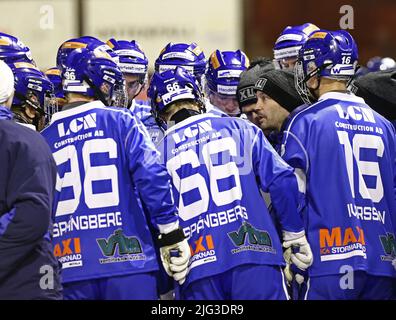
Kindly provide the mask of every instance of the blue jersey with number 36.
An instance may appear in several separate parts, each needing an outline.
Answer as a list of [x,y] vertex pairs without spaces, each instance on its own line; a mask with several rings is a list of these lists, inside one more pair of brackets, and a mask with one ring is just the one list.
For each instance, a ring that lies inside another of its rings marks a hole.
[[139,199],[143,201],[155,225],[172,223],[177,220],[171,192],[170,178],[165,169],[159,162],[159,155],[141,122],[126,109],[105,107],[100,101],[94,101],[54,114],[51,124],[42,132],[50,146],[58,168],[58,174],[54,204],[55,219],[54,230],[54,252],[63,266],[63,281],[68,282],[135,273],[154,271],[158,268],[151,234],[148,229],[145,215]]
[[303,230],[302,220],[298,211],[299,199],[297,180],[291,167],[286,164],[270,145],[259,128],[242,119],[205,114],[190,117],[168,129],[159,147],[173,182],[175,201],[178,206],[181,226],[188,237],[192,256],[189,265],[190,270],[186,281],[186,285],[198,279],[222,273],[230,269],[243,264],[284,265],[280,240],[259,190],[271,193],[273,204],[277,210],[277,217],[284,231],[299,232]]
[[373,275],[382,276],[396,276],[391,263],[396,254],[395,237],[395,218],[396,214],[395,191],[395,131],[391,124],[365,104],[364,100],[351,94],[343,93],[325,93],[317,103],[305,108],[293,117],[284,134],[281,155],[291,165],[301,171],[306,188],[307,208],[303,215],[308,237],[314,256],[313,264],[309,271],[311,276],[317,276],[344,273],[343,268],[349,266],[356,270],[363,270]]

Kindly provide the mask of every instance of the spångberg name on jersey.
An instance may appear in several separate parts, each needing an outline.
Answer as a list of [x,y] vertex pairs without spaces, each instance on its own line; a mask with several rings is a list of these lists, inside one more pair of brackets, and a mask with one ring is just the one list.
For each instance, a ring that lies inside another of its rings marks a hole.
[[189,239],[195,232],[198,234],[205,228],[212,228],[224,225],[235,221],[239,219],[248,219],[247,211],[245,207],[238,205],[228,210],[215,213],[209,213],[204,217],[186,227],[182,228],[185,234]]
[[54,224],[54,238],[61,236],[66,232],[70,232],[74,230],[88,230],[104,228],[116,226],[122,226],[121,212],[109,212],[111,213],[96,214],[76,216],[77,217],[70,216],[70,219],[67,221],[61,221]]

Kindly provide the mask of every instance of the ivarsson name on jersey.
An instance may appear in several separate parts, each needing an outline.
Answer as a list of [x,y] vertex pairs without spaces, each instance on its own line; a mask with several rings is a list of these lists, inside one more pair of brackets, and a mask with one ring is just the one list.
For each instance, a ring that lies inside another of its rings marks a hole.
[[292,118],[284,135],[282,149],[282,157],[293,166],[302,169],[306,174],[308,206],[304,215],[308,237],[314,256],[314,261],[309,274],[315,276],[340,273],[341,267],[345,265],[351,266],[356,270],[364,270],[373,275],[384,276],[395,276],[395,272],[390,262],[396,253],[396,245],[394,239],[396,220],[396,210],[394,186],[395,172],[395,131],[390,123],[366,105],[363,100],[351,94],[327,93],[317,103],[302,110]]

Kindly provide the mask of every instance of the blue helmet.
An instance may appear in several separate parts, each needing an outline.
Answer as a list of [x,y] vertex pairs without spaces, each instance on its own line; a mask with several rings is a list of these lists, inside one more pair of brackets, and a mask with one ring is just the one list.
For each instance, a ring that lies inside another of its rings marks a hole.
[[65,93],[79,93],[102,101],[105,105],[110,106],[126,107],[126,101],[124,81],[123,76],[116,63],[108,55],[101,52],[94,52],[82,47],[82,49],[74,49],[68,56],[62,71],[62,77],[63,89]]
[[70,39],[64,42],[59,48],[57,53],[56,64],[59,69],[63,69],[68,56],[70,53],[77,49],[87,49],[96,53],[100,52],[106,55],[106,54],[118,64],[118,56],[114,52],[107,44],[96,38],[91,36],[84,36],[82,37]]
[[123,73],[141,76],[143,79],[146,77],[148,69],[148,60],[145,54],[141,49],[138,43],[134,40],[130,41],[122,40],[117,40],[111,37],[106,44],[119,56],[119,62],[118,64],[120,69]]
[[[298,54],[302,46],[313,32],[320,29],[317,26],[311,23],[304,23],[306,24],[295,26],[287,26],[276,40],[273,51],[274,53],[274,63],[276,68],[280,69],[284,68],[287,63],[287,60],[297,60]],[[294,66],[292,63],[292,67]]]
[[140,47],[138,43],[134,40],[131,41],[119,40],[118,41],[112,38],[107,41],[108,46],[117,54],[119,58],[118,65],[121,71],[124,75],[128,75],[137,76],[137,80],[130,81],[126,76],[126,84],[129,101],[127,103],[131,104],[133,99],[141,92],[145,85],[148,81],[148,60],[146,56]]
[[355,78],[357,78],[361,76],[363,76],[371,72],[383,71],[396,68],[396,61],[392,58],[388,57],[384,57],[374,56],[376,57],[372,57],[367,63],[366,66],[359,66],[358,70],[357,70]]
[[62,83],[61,70],[56,67],[52,67],[54,68],[50,68],[45,71],[45,74],[49,80],[50,80],[54,87],[54,91],[55,97],[56,97],[58,102],[58,106],[62,105],[66,102],[65,97],[63,90]]
[[206,73],[206,84],[209,91],[222,95],[229,96],[236,96],[238,83],[240,78],[240,74],[249,67],[249,60],[245,53],[241,50],[233,51],[224,51],[216,50],[211,55],[209,59],[207,72]]
[[206,68],[207,61],[205,56],[203,52],[200,48],[196,43],[186,44],[188,43],[174,43],[170,42],[163,48],[155,62],[155,71],[161,73],[167,70],[173,69],[180,66],[193,73],[197,78],[200,81],[205,72]]
[[170,104],[180,100],[192,100],[198,102],[203,112],[205,110],[204,105],[203,98],[198,81],[190,72],[181,67],[176,67],[176,69],[168,70],[162,73],[155,72],[151,80],[148,92],[148,97],[151,99],[152,111],[157,121],[162,128],[166,129],[166,125],[160,117],[160,114],[164,112],[168,108]]
[[367,62],[367,66],[368,72],[382,71],[394,68],[396,68],[396,64],[395,60],[389,57],[381,57],[377,56],[372,58]]
[[357,66],[358,54],[357,46],[352,36],[347,31],[343,30],[336,31],[318,30],[312,34],[300,50],[298,60],[295,69],[295,81],[296,87],[305,103],[311,104],[315,99],[305,83],[314,76],[349,81],[355,74]]
[[25,62],[14,62],[9,65],[14,74],[15,82],[15,91],[12,106],[22,106],[29,105],[35,109],[41,116],[45,116],[47,122],[49,122],[51,115],[57,111],[57,105],[55,97],[53,93],[54,90],[53,85],[49,79],[33,64]]
[[28,62],[34,65],[36,65],[33,59],[29,48],[22,43],[19,39],[13,36],[0,32],[0,59],[4,61],[9,64],[18,61],[23,61]]

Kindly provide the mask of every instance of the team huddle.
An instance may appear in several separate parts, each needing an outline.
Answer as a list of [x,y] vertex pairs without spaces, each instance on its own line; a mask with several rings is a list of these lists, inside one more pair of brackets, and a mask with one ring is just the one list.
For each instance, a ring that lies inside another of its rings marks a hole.
[[[259,57],[251,61],[243,51],[215,51],[207,58],[196,43],[168,43],[154,62],[155,73],[148,79],[148,58],[136,41],[110,39],[106,42],[87,36],[66,40],[58,49],[55,67],[41,72],[28,49],[18,38],[0,32],[0,124],[1,158],[5,170],[0,176],[1,203],[0,208],[0,299],[73,299],[288,300],[393,299],[395,295],[396,221],[396,144],[391,90],[395,90],[396,64],[391,58],[375,58],[365,67],[359,67],[357,45],[349,32],[323,30],[310,23],[283,29],[274,46],[274,59]],[[52,286],[41,287],[41,265],[51,266],[53,273]],[[140,99],[145,91],[148,99]]]

